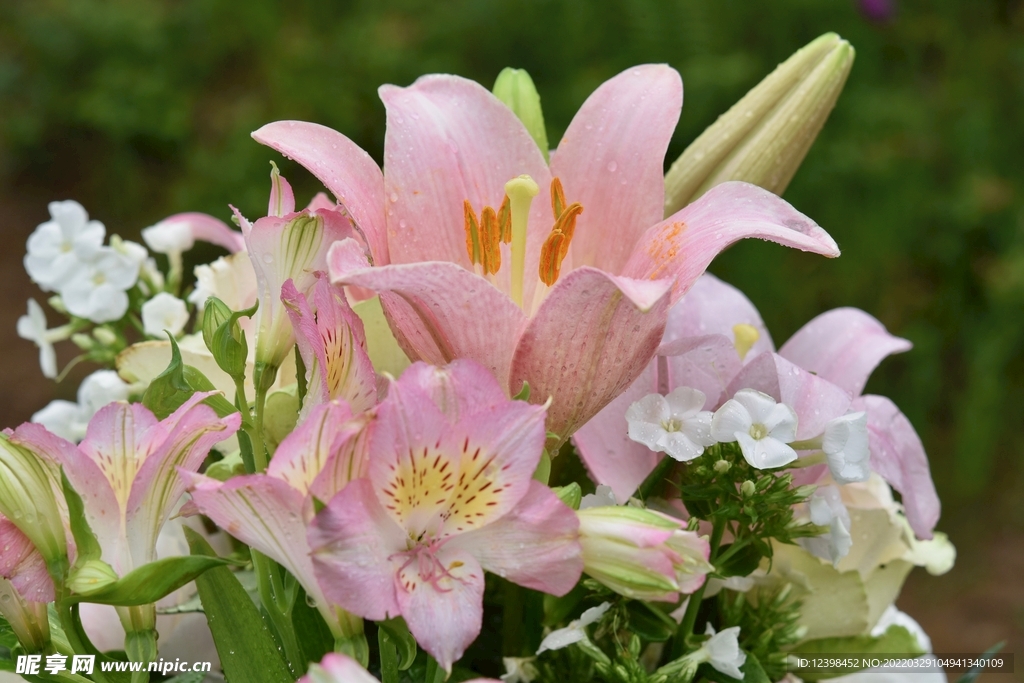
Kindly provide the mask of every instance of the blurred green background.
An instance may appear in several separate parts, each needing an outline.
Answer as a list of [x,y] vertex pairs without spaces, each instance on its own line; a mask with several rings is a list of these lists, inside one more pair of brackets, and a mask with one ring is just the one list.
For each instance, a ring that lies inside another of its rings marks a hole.
[[[858,53],[846,91],[784,197],[827,229],[844,251],[834,262],[759,242],[741,243],[719,258],[711,270],[749,293],[779,344],[815,314],[839,305],[860,306],[915,343],[914,351],[884,362],[867,389],[891,396],[918,426],[946,509],[939,527],[948,530],[962,552],[957,570],[940,580],[915,572],[900,602],[932,632],[937,651],[980,651],[1001,638],[1024,643],[1024,469],[1020,456],[1024,434],[1024,7],[1020,0],[777,0],[766,4],[743,0],[433,0],[364,1],[300,0],[4,0],[0,5],[0,227],[9,239],[0,280],[4,293],[0,407],[6,427],[27,418],[53,396],[73,396],[72,382],[55,388],[40,377],[32,345],[16,338],[13,327],[28,295],[39,297],[20,265],[25,237],[46,217],[46,201],[74,197],[113,232],[127,236],[173,212],[199,209],[227,219],[229,201],[250,215],[262,215],[271,152],[250,140],[248,133],[270,120],[309,119],[336,128],[381,159],[385,115],[375,89],[382,83],[408,84],[424,72],[455,72],[490,86],[502,66],[525,67],[537,82],[553,144],[587,95],[606,78],[638,62],[666,62],[681,71],[686,102],[667,162],[779,62],[821,33],[834,30],[853,43]],[[304,199],[319,188],[306,172],[287,162],[281,166]]]

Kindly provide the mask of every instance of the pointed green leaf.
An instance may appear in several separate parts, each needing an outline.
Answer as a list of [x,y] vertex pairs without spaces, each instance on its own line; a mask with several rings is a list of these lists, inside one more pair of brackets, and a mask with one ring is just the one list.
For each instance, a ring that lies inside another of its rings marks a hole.
[[[257,681],[264,683],[291,683],[294,679],[280,653],[267,625],[246,591],[228,568],[221,566],[212,569],[199,577],[196,583],[224,672],[227,680],[240,682]],[[207,541],[191,529],[184,528],[193,557],[217,557]]]
[[101,548],[86,519],[82,500],[67,478],[62,467],[61,470],[61,477],[64,495],[67,502],[71,530],[75,541],[77,556],[75,566],[79,566],[90,560],[98,560],[101,556]]
[[[833,656],[845,654],[879,654],[917,656],[923,654],[923,650],[919,647],[915,636],[902,626],[892,625],[880,636],[865,635],[839,638],[824,638],[805,641],[794,648],[791,653],[798,655],[826,655]],[[804,680],[815,681],[853,673],[848,667],[839,669],[811,669],[805,670],[798,669],[793,672]]]
[[389,640],[398,650],[398,670],[407,670],[413,663],[417,654],[417,644],[403,618],[398,617],[377,623],[380,630],[386,632]]
[[220,557],[192,556],[168,557],[139,567],[104,589],[85,596],[80,595],[72,596],[72,600],[123,606],[143,605],[153,603],[195,579],[209,569],[230,563]]

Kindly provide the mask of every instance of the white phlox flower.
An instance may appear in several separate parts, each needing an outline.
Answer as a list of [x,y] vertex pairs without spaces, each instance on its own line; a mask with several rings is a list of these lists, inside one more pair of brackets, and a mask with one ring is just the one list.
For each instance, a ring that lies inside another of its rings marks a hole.
[[751,466],[760,469],[780,467],[797,459],[797,453],[787,444],[795,440],[797,425],[797,415],[788,405],[778,403],[769,395],[750,389],[742,389],[716,411],[711,422],[711,437],[719,442],[738,442],[744,457]]
[[746,661],[746,654],[741,651],[738,644],[739,626],[727,628],[717,633],[712,625],[708,622],[705,634],[711,637],[702,644],[697,654],[696,660],[708,663],[719,672],[737,679],[743,679],[743,674],[740,669]]
[[835,486],[820,486],[808,500],[809,517],[812,523],[828,528],[829,532],[819,537],[798,539],[798,543],[811,554],[831,562],[834,566],[849,553],[852,543],[852,538],[850,533],[851,523],[848,511],[842,501],[839,489]]
[[870,457],[866,413],[862,411],[844,415],[827,423],[822,439],[821,447],[825,454],[830,471],[837,483],[843,484],[866,481],[870,475]]
[[700,391],[689,387],[679,387],[666,396],[651,393],[630,406],[626,413],[629,438],[646,446],[652,450],[664,452],[677,461],[688,462],[701,455],[706,447],[714,444],[715,440],[711,436],[711,412],[702,410],[707,397]]
[[162,221],[141,230],[141,235],[149,249],[156,253],[165,254],[180,254],[191,249],[195,242],[191,226],[188,222],[178,221]]
[[600,620],[612,605],[608,601],[595,607],[585,610],[579,619],[573,621],[566,627],[553,631],[544,638],[537,652],[538,655],[546,651],[560,649],[581,641],[587,638],[586,627]]
[[88,219],[88,214],[78,202],[70,201],[50,202],[48,207],[52,219],[40,224],[28,239],[24,265],[32,280],[46,291],[56,291],[81,268],[83,260],[90,259],[102,245],[105,235],[105,227],[98,221]]
[[33,342],[39,347],[40,357],[40,365],[44,376],[51,379],[57,378],[57,365],[56,354],[52,344],[67,339],[71,333],[70,329],[66,326],[48,329],[45,313],[40,305],[33,299],[28,299],[28,313],[20,317],[17,322],[17,332],[19,337]]
[[67,440],[74,442],[81,441],[85,436],[89,422],[99,409],[114,401],[127,400],[134,387],[122,381],[115,370],[101,370],[93,373],[85,378],[78,389],[77,403],[64,400],[51,401],[46,407],[32,415],[31,422],[42,424],[49,431]]
[[533,663],[536,657],[503,657],[502,660],[507,673],[500,676],[500,680],[506,683],[532,683],[539,674]]
[[582,497],[579,508],[581,510],[598,507],[614,506],[619,504],[611,487],[607,485],[598,485],[594,494],[588,494]]
[[144,331],[147,335],[160,338],[164,337],[165,330],[176,336],[182,332],[190,317],[186,303],[182,300],[166,292],[161,292],[142,305],[141,312]]
[[82,265],[60,290],[64,305],[72,315],[100,323],[118,320],[127,312],[129,301],[126,291],[135,285],[144,256],[140,259],[134,244],[125,242],[120,249],[112,247],[100,247],[92,257]]

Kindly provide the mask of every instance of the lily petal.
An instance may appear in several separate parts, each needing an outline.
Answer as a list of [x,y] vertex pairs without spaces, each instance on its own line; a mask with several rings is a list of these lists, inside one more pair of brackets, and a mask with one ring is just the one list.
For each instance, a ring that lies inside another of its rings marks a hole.
[[741,363],[733,342],[725,335],[713,334],[704,336],[686,337],[661,345],[658,356],[652,362],[660,367],[659,383],[666,391],[670,388],[689,387],[702,391],[706,398],[705,409],[713,409],[727,398],[726,389],[730,382],[741,369]]
[[591,94],[574,117],[552,157],[551,173],[562,181],[568,201],[581,203],[585,210],[578,219],[575,237],[571,245],[573,265],[588,265],[613,273],[620,272],[639,236],[664,217],[664,157],[679,117],[683,100],[683,85],[678,72],[666,65],[642,65],[627,70],[607,81]]
[[586,266],[573,271],[555,285],[524,331],[515,352],[511,371],[510,390],[515,393],[526,381],[531,386],[531,401],[543,402],[550,396],[554,399],[548,413],[548,430],[558,434],[562,443],[633,382],[651,359],[663,333],[669,302],[670,280],[646,282],[615,276]]
[[774,353],[763,353],[746,365],[732,381],[725,393],[730,396],[743,389],[754,389],[770,396],[778,402],[789,406],[796,412],[798,419],[796,439],[809,439],[822,434],[828,421],[844,414],[850,407],[851,398],[846,392],[835,385],[803,369]]
[[462,549],[473,555],[485,569],[522,586],[558,596],[564,595],[576,585],[584,568],[578,538],[579,522],[574,512],[557,498],[549,487],[532,480],[527,493],[513,510],[487,527],[456,536],[448,546]]
[[863,311],[853,308],[838,308],[819,315],[806,324],[791,337],[779,351],[780,355],[840,387],[854,397],[860,395],[872,371],[888,355],[909,350],[913,346],[909,341],[891,335],[879,321]]
[[941,505],[931,477],[927,456],[922,443],[911,423],[889,398],[875,395],[866,395],[855,399],[852,406],[853,410],[863,410],[867,412],[869,443],[871,454],[871,467],[902,494],[903,504],[908,521],[918,538],[929,539],[941,513]]
[[384,182],[381,170],[370,156],[344,135],[324,126],[300,121],[279,121],[264,126],[251,134],[255,140],[298,162],[320,180],[334,195],[353,221],[369,247],[376,266],[389,263],[388,247],[384,213]]
[[457,358],[469,358],[487,367],[501,383],[506,382],[509,375],[513,351],[526,323],[526,317],[513,301],[482,278],[452,263],[425,262],[348,271],[336,269],[343,253],[337,247],[332,252],[331,282],[365,287],[381,293],[381,301],[399,344],[412,359],[425,361],[433,365],[444,365]]
[[[770,334],[755,306],[740,290],[706,272],[697,279],[690,290],[670,309],[662,346],[683,338],[707,335],[725,335],[731,343],[735,342],[735,325],[740,324],[751,325],[758,333],[758,338],[748,350],[746,358],[751,359],[763,352],[775,350]],[[663,355],[674,355],[661,349]],[[708,394],[710,406],[712,396]]]
[[641,279],[676,278],[672,296],[673,303],[687,292],[717,254],[739,239],[753,237],[771,241],[787,246],[831,257],[839,256],[839,249],[834,241],[823,229],[783,200],[767,191],[746,183],[733,181],[720,184],[706,193],[699,199],[644,233],[623,270],[623,275]]
[[414,385],[429,395],[450,421],[456,422],[464,416],[480,410],[506,404],[509,399],[492,374],[483,369],[478,363],[464,359],[458,359],[443,367],[438,367],[422,363],[417,363],[409,367],[402,376],[403,385]]
[[245,250],[245,243],[241,233],[232,229],[223,221],[207,214],[196,212],[187,212],[173,215],[160,221],[161,224],[186,224],[194,240],[199,240],[220,246],[233,253]]
[[427,577],[421,576],[417,562],[410,563],[395,577],[398,603],[411,632],[422,647],[450,674],[453,665],[480,633],[483,614],[484,573],[477,560],[470,553],[446,546],[437,553],[436,560],[447,570],[445,575],[432,581]]
[[389,557],[406,549],[405,535],[379,503],[369,479],[356,479],[335,496],[313,521],[308,530],[308,541],[315,573],[328,599],[332,602],[355,614],[378,621],[399,615],[400,611],[395,592],[394,578],[396,567]]

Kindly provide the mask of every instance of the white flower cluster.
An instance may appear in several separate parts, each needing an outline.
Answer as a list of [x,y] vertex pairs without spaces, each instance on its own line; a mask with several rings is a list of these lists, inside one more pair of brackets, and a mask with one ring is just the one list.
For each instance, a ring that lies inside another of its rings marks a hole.
[[64,400],[54,400],[32,416],[31,421],[42,425],[51,432],[69,441],[78,442],[84,438],[89,421],[100,409],[111,402],[128,399],[133,387],[121,380],[114,370],[101,370],[93,373],[84,379],[78,390],[77,403]]
[[[713,413],[704,409],[706,396],[698,390],[681,386],[667,395],[651,394],[632,404],[626,413],[629,438],[682,462],[691,461],[703,454],[705,449],[718,443],[737,443],[745,460],[756,469],[782,468],[800,459],[797,451],[818,451],[818,457],[827,463],[832,477],[839,484],[866,481],[870,474],[867,424],[865,412],[850,413],[828,421],[822,434],[810,440],[796,440],[798,420],[795,410],[764,393],[751,389],[740,390]],[[819,488],[808,502],[808,511],[811,522],[830,529],[826,535],[805,541],[803,546],[815,555],[836,563],[849,552],[851,544],[849,515],[835,486]],[[811,458],[804,463],[815,463]]]

